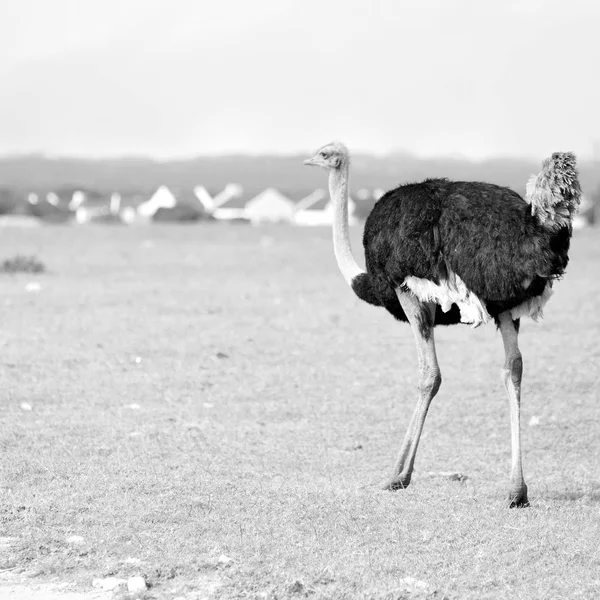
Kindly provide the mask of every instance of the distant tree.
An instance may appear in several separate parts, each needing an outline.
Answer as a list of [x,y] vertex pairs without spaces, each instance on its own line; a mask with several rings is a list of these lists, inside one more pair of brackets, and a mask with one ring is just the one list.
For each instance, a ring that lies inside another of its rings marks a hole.
[[18,203],[18,194],[12,190],[8,188],[0,188],[0,215],[4,214],[8,214],[12,213],[15,209]]

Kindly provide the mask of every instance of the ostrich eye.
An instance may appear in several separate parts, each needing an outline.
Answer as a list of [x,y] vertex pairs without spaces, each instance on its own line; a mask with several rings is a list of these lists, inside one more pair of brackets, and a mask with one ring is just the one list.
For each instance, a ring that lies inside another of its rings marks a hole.
[[326,158],[327,158],[327,154],[323,151],[322,151],[319,153],[321,157]]

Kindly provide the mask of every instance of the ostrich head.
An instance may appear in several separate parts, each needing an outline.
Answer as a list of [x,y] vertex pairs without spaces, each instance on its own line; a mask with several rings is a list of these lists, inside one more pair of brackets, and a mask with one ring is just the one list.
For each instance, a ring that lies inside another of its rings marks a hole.
[[335,170],[339,169],[343,166],[348,164],[349,160],[348,149],[340,142],[332,142],[320,148],[314,156],[304,161],[304,165],[314,166],[318,166],[328,170]]

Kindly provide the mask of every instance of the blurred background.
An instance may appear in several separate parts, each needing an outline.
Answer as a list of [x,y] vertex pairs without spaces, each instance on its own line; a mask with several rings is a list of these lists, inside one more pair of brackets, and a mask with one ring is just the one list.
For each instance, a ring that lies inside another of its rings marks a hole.
[[289,0],[223,1],[109,0],[24,0],[0,2],[0,209],[3,223],[76,222],[104,221],[134,224],[155,221],[234,220],[242,222],[283,221],[304,225],[329,224],[325,174],[302,166],[302,159],[333,138],[347,143],[353,155],[351,202],[355,222],[365,217],[382,191],[403,182],[430,176],[488,180],[524,192],[525,181],[553,151],[573,150],[578,155],[585,198],[578,226],[592,224],[600,180],[600,85],[598,81],[600,8],[593,0],[427,1]]

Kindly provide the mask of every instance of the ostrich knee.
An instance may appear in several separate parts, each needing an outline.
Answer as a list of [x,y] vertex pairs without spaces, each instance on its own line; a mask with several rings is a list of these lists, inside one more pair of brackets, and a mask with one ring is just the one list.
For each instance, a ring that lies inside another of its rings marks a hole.
[[429,400],[431,400],[438,392],[442,382],[442,377],[439,368],[430,367],[425,369],[420,378],[418,386],[421,396]]
[[[523,369],[523,361],[522,356],[519,350],[517,350],[508,355],[507,355],[504,367],[503,367],[501,372],[503,383],[508,390],[511,384],[512,384],[517,392],[520,392]],[[520,405],[520,394],[517,399]]]

